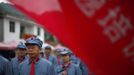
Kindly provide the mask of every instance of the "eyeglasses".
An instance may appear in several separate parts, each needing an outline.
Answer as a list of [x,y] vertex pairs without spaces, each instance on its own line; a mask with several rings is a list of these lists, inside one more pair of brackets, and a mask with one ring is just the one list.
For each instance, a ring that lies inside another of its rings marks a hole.
[[27,45],[27,49],[34,49],[39,46],[35,45]]
[[61,56],[68,56],[68,54],[61,54]]

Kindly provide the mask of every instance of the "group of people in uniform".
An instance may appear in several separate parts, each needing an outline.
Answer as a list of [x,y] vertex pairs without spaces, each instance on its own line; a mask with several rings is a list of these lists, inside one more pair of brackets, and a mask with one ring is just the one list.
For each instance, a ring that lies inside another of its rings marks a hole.
[[32,38],[27,39],[25,43],[20,42],[17,46],[16,51],[16,57],[15,57],[10,61],[9,61],[0,55],[0,75],[89,75],[89,71],[87,67],[80,59],[75,56],[71,50],[65,47],[61,48],[56,48],[55,51],[55,55],[52,54],[52,50],[51,46],[47,46],[43,49],[46,51],[42,53],[42,47],[43,43],[40,39],[35,37],[30,37]]

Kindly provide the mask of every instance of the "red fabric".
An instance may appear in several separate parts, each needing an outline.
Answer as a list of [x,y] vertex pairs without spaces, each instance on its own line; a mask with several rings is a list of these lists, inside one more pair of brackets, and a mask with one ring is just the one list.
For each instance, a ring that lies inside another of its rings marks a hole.
[[68,64],[63,64],[62,66],[63,70],[67,70],[67,69],[71,64],[71,62],[66,63]]
[[37,62],[41,59],[38,57],[34,60],[31,60],[30,58],[31,67],[30,71],[30,75],[35,75],[35,62]]
[[60,56],[57,56],[58,62],[57,60],[59,66],[60,64]]
[[36,61],[37,63],[40,59],[38,56],[36,59]]
[[[71,62],[66,63],[68,64],[63,64],[62,66],[63,70],[64,70],[62,75],[69,75],[66,73],[68,73],[67,70],[71,64]],[[65,73],[66,74],[64,74],[64,73]]]
[[21,62],[26,58],[24,57],[18,57],[19,63],[23,63]]
[[33,60],[31,63],[30,75],[34,75],[35,71],[34,62]]
[[49,54],[46,54],[46,59],[49,60]]
[[[134,41],[133,43],[134,33],[134,14],[133,6],[134,0],[37,0],[22,0],[9,0],[16,4],[15,5],[15,6],[29,16],[42,25],[42,27],[46,28],[52,33],[57,36],[58,39],[63,43],[72,49],[74,53],[82,59],[87,64],[90,69],[90,70],[94,71],[96,75],[134,75],[133,57],[134,57],[133,53]],[[97,2],[97,1],[101,1],[102,2]]]

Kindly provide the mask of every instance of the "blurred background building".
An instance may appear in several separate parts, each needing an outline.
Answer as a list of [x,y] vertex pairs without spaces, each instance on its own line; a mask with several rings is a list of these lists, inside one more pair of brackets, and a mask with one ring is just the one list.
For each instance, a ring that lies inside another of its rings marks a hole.
[[15,49],[17,45],[20,41],[23,42],[24,42],[24,40],[32,36],[34,36],[38,37],[44,42],[50,44],[54,46],[58,44],[59,43],[54,35],[50,34],[47,30],[45,30],[41,27],[40,26],[40,25],[36,23],[29,18],[27,17],[22,13],[16,9],[15,9],[11,3],[5,2],[0,2],[0,31],[1,29],[0,34],[0,54],[4,55],[5,57],[9,58],[9,54],[10,56],[14,56],[14,54],[13,54]]

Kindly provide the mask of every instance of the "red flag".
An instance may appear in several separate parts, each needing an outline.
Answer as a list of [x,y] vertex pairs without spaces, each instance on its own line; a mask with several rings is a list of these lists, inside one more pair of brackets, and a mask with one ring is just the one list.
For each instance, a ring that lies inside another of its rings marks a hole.
[[134,19],[133,0],[22,0],[11,0],[15,5],[18,8],[26,14],[42,25],[45,29],[46,28],[55,35],[56,35],[58,39],[72,49],[75,53],[77,55],[83,60],[85,61],[85,62],[91,70],[95,72],[96,75],[134,75],[134,33]]

